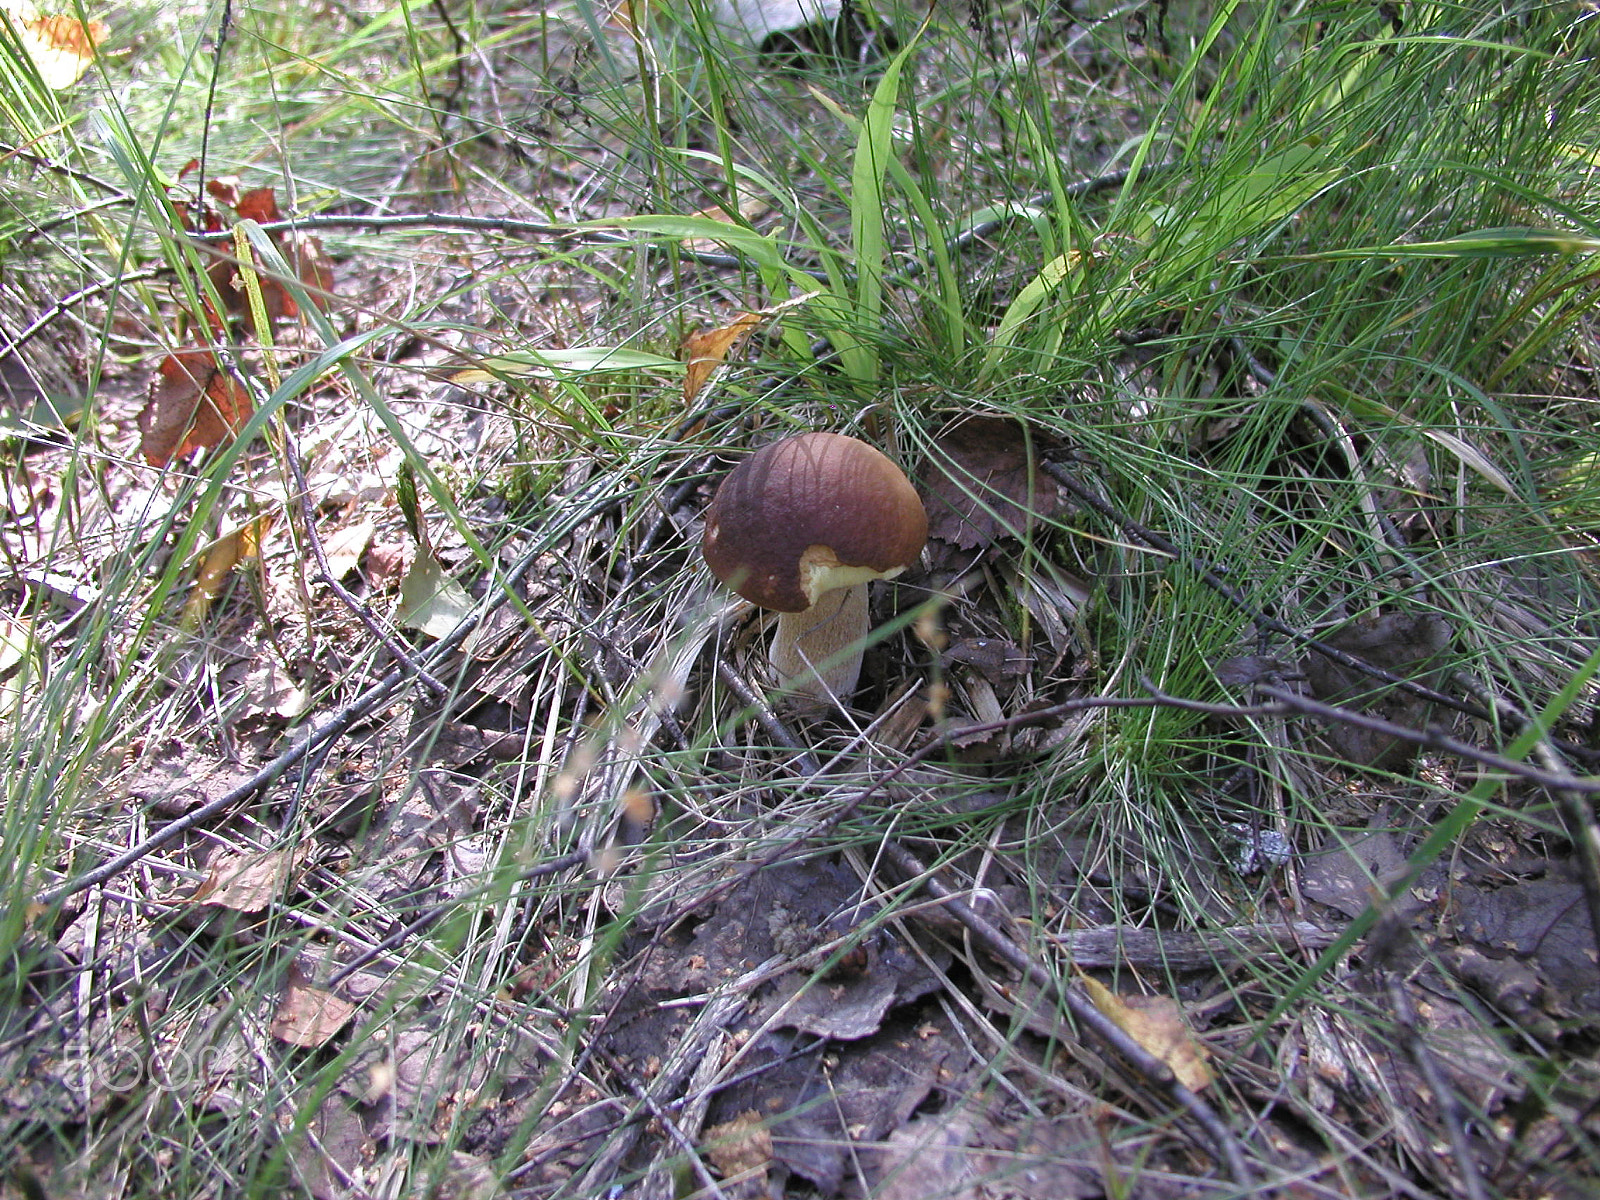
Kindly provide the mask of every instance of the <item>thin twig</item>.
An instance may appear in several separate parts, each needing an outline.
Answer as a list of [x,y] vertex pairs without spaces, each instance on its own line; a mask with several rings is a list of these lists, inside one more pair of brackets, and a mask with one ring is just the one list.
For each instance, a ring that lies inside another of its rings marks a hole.
[[160,271],[151,269],[117,276],[99,283],[89,285],[56,301],[39,317],[0,348],[0,360],[14,353],[58,318],[83,301],[127,284],[149,280],[157,277]]
[[[1574,776],[1562,769],[1550,770],[1479,748],[1431,728],[1412,728],[1364,713],[1320,702],[1286,688],[1258,682],[1256,690],[1280,704],[1279,712],[1290,711],[1393,737],[1417,746],[1446,752],[1501,772],[1528,780],[1545,788],[1592,794],[1600,793],[1600,778]],[[1207,706],[1203,710],[1194,703],[1171,697],[1161,697],[1174,706],[1227,715],[1227,705]]]
[[163,826],[122,853],[92,869],[63,883],[35,894],[35,903],[47,906],[108,880],[189,830],[238,805],[272,784],[285,772],[299,763],[314,749],[345,731],[387,699],[408,680],[409,674],[396,668],[355,699],[229,791]]
[[719,654],[716,663],[718,677],[755,716],[757,721],[773,740],[796,755],[796,763],[807,778],[813,778],[821,772],[820,762],[798,741],[781,720],[735,668]]
[[1404,1050],[1418,1070],[1432,1095],[1439,1118],[1445,1127],[1455,1165],[1458,1169],[1465,1200],[1488,1200],[1476,1158],[1472,1152],[1465,1133],[1466,1114],[1458,1096],[1445,1077],[1436,1058],[1417,1025],[1415,1011],[1410,998],[1399,976],[1391,974],[1387,982],[1388,996]]
[[286,457],[296,486],[298,502],[307,542],[317,566],[320,579],[392,657],[420,682],[441,699],[450,695],[450,688],[427,671],[408,649],[387,631],[369,607],[348,590],[332,572],[318,531],[308,483],[292,436],[285,428],[282,432]]
[[127,197],[120,185],[27,149],[0,142],[0,159],[15,158],[59,175],[90,184],[131,202],[131,197]]
[[[222,795],[168,823],[114,858],[61,884],[37,893],[34,899],[39,905],[50,905],[112,878],[190,829],[238,805],[264,789],[322,745],[339,736],[380,705],[413,677],[407,672],[396,668],[254,772],[251,776]],[[434,663],[442,662],[478,627],[483,616],[503,603],[511,587],[532,565],[536,556],[530,553],[506,575],[503,586],[491,590],[484,612],[474,614],[429,649],[427,659]]]
[[[331,989],[378,958],[396,949],[407,941],[423,932],[466,900],[486,893],[496,883],[477,890],[464,892],[433,905],[403,927],[367,949],[332,975],[324,986]],[[586,851],[575,851],[531,867],[519,873],[516,882],[526,882],[583,865],[590,857]]]

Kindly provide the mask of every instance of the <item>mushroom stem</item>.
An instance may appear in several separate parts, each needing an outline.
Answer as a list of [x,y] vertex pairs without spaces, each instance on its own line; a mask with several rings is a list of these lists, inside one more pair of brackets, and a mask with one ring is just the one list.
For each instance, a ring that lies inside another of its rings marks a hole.
[[856,689],[869,625],[866,583],[861,583],[823,593],[811,607],[798,613],[779,614],[769,658],[781,687],[798,697],[835,705],[847,701]]

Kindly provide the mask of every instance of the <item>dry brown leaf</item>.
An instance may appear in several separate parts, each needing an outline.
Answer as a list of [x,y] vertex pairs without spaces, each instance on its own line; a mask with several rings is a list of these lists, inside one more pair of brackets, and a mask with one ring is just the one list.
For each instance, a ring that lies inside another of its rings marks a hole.
[[710,376],[725,360],[736,344],[743,340],[763,318],[761,313],[743,312],[736,317],[732,323],[712,330],[697,331],[686,338],[682,348],[682,357],[687,365],[684,386],[684,404],[691,405]]
[[[298,280],[309,289],[313,296],[330,291],[333,280],[332,264],[319,239],[307,235],[274,231],[270,236]],[[267,186],[241,191],[237,176],[223,176],[208,181],[205,191],[221,206],[232,209],[237,218],[267,224],[284,220],[272,187]],[[220,246],[211,249],[216,258],[206,270],[228,312],[247,318],[258,338],[264,332],[256,327],[248,291],[234,257]],[[298,317],[300,310],[284,281],[256,273],[267,324]],[[204,222],[208,231],[219,231],[225,227],[225,216],[216,206],[207,210]],[[214,324],[222,324],[214,313],[207,313]]]
[[365,576],[370,587],[377,591],[386,591],[394,588],[408,575],[415,553],[415,544],[408,540],[390,540],[372,545],[366,556]]
[[247,718],[266,716],[292,720],[304,714],[311,707],[311,694],[287,670],[277,657],[269,654],[246,676],[243,695],[234,715],[235,724]]
[[760,1114],[753,1110],[746,1110],[729,1121],[706,1130],[704,1136],[705,1154],[724,1180],[753,1179],[764,1185],[773,1150],[770,1132]]
[[[760,196],[741,192],[738,209],[740,215],[746,223],[752,222],[771,211],[771,204]],[[726,253],[729,247],[713,238],[685,238],[683,246],[693,253]],[[693,215],[729,224],[735,223],[726,210],[719,205],[696,211]]]
[[1036,433],[1031,444],[1022,425],[1012,420],[977,416],[964,419],[939,438],[926,488],[931,537],[966,551],[988,546],[1000,538],[1020,536],[1031,526],[1055,516],[1063,506],[1058,487],[1040,468],[1037,460],[1043,436]]
[[240,193],[232,205],[239,218],[253,220],[259,223],[275,222],[282,219],[275,197],[275,188],[264,186]]
[[1209,1053],[1190,1030],[1176,1001],[1169,997],[1125,996],[1114,993],[1091,976],[1081,975],[1082,983],[1096,1007],[1146,1050],[1166,1064],[1186,1087],[1197,1092],[1212,1083],[1213,1075],[1208,1064]]
[[[1452,624],[1438,614],[1423,612],[1392,612],[1352,622],[1321,640],[1389,672],[1433,687],[1441,686],[1453,632]],[[1426,700],[1314,653],[1306,659],[1305,670],[1313,695],[1324,703],[1360,709],[1400,725],[1418,727],[1426,724],[1432,705]],[[1401,768],[1416,756],[1417,746],[1387,733],[1335,722],[1321,733],[1335,753],[1354,765],[1385,769]]]
[[243,854],[220,853],[211,863],[207,876],[188,899],[191,904],[208,904],[246,913],[261,911],[281,895],[293,870],[304,857],[303,851],[285,849]]
[[330,992],[310,986],[297,971],[293,971],[270,1026],[271,1036],[290,1044],[305,1047],[321,1047],[346,1024],[357,1006]]
[[139,421],[142,455],[151,466],[163,467],[193,450],[215,448],[232,439],[252,415],[253,405],[246,390],[221,369],[211,351],[191,349],[173,352],[161,360]]

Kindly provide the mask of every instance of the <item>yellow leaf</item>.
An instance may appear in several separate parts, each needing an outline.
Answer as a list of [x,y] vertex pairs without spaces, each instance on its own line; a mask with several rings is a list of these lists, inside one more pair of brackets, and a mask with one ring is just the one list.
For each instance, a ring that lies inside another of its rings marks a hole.
[[271,515],[263,515],[217,540],[204,552],[196,582],[186,602],[179,627],[191,632],[204,620],[211,603],[220,593],[228,575],[240,563],[255,559],[259,554],[261,542],[273,523]]
[[729,325],[706,331],[697,331],[686,338],[683,345],[683,356],[686,366],[684,389],[684,404],[691,405],[705,383],[730,352],[762,319],[762,313],[742,312]]
[[1213,1075],[1208,1064],[1209,1053],[1189,1028],[1176,1002],[1169,997],[1124,996],[1114,993],[1090,976],[1081,975],[1082,983],[1096,1007],[1143,1048],[1168,1066],[1181,1083],[1193,1091],[1199,1092],[1213,1081]]
[[43,82],[53,90],[63,90],[78,81],[94,62],[96,49],[108,34],[108,27],[101,21],[83,22],[72,16],[40,14],[32,5],[8,0],[0,4],[0,11],[16,41],[33,62]]

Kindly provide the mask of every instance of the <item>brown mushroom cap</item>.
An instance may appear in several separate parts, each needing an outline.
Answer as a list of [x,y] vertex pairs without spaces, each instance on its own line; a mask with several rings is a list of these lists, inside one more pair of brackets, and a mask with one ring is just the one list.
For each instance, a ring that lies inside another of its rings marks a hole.
[[722,482],[707,512],[702,552],[713,574],[749,601],[782,612],[803,612],[826,590],[896,575],[916,561],[927,538],[927,517],[921,501],[908,479],[890,459],[868,444],[847,436],[813,431],[764,446],[733,470]]

